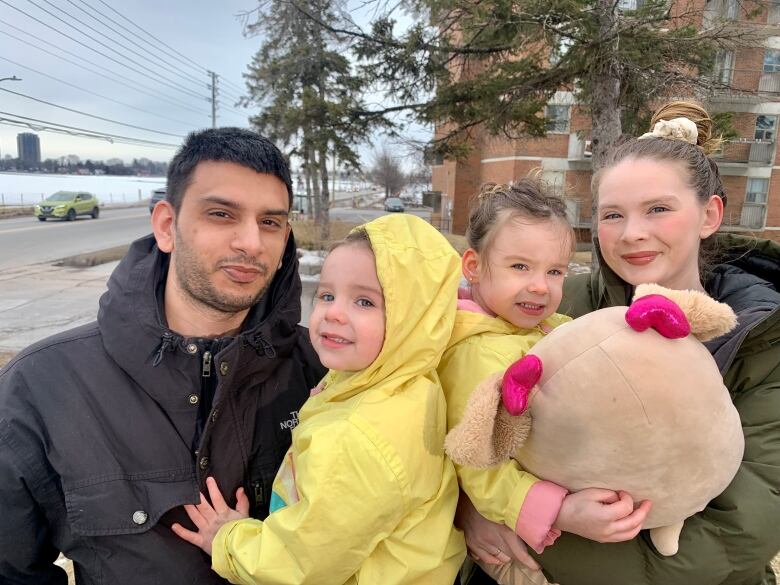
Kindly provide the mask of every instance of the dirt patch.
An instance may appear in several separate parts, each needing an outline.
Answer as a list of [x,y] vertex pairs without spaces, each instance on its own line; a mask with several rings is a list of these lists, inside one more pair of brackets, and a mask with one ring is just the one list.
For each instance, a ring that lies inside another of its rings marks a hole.
[[320,236],[319,227],[311,220],[297,220],[291,222],[295,238],[296,243],[299,248],[310,250],[323,250],[328,248],[330,244],[345,237],[351,229],[359,224],[339,221],[330,222],[330,238],[324,241]]
[[113,261],[120,260],[126,253],[129,248],[130,244],[127,244],[93,252],[81,254],[64,258],[54,263],[54,266],[76,267],[81,268],[89,267]]
[[0,207],[0,219],[7,218],[23,216],[33,216],[33,207]]

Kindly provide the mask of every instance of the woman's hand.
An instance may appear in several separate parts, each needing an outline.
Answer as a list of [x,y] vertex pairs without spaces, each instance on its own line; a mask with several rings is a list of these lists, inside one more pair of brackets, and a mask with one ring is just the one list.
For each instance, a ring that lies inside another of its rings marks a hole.
[[567,495],[564,499],[554,526],[562,531],[570,532],[591,540],[604,543],[620,542],[632,539],[639,533],[651,507],[651,501],[645,500],[635,510],[633,498],[626,492],[618,492],[596,488],[589,488]]
[[171,526],[172,530],[181,538],[200,548],[210,555],[212,551],[212,543],[215,536],[221,526],[228,522],[247,518],[249,511],[249,502],[242,487],[236,491],[237,505],[235,510],[228,506],[221,493],[214,478],[208,477],[206,482],[210,498],[213,506],[207,502],[203,494],[200,494],[201,500],[200,505],[184,505],[185,510],[199,531],[191,531],[176,523]]
[[512,561],[518,562],[533,570],[539,570],[539,565],[528,553],[524,542],[510,529],[505,525],[495,523],[483,517],[476,509],[466,494],[461,491],[455,518],[455,525],[463,531],[469,553],[474,559],[489,564],[503,564]]

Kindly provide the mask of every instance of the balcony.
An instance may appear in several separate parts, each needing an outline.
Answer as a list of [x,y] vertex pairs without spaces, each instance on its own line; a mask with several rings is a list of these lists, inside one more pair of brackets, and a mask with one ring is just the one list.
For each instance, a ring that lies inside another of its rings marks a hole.
[[723,98],[727,99],[740,96],[749,97],[753,96],[770,97],[776,98],[780,97],[780,72],[766,72],[758,70],[726,69],[720,69],[710,76],[713,86],[713,99]]
[[745,202],[740,209],[732,209],[726,208],[724,218],[723,225],[724,231],[735,231],[754,230],[759,231],[764,228],[766,213],[766,205],[753,203]]
[[728,165],[738,165],[761,166],[771,165],[772,163],[776,146],[773,141],[763,140],[744,140],[737,142],[728,142],[722,147],[721,151],[712,155],[712,158],[717,162],[719,166]]

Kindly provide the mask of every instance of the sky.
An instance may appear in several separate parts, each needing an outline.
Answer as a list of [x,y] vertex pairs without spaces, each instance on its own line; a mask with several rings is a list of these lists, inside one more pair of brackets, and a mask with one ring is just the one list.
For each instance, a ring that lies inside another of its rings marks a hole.
[[[187,132],[211,126],[210,70],[218,75],[217,125],[248,126],[248,118],[253,112],[235,104],[246,89],[242,76],[260,45],[261,38],[243,36],[240,13],[256,8],[254,0],[0,0],[0,156],[17,156],[16,134],[33,131],[39,134],[42,160],[75,154],[83,160],[131,159],[144,157],[157,161],[168,161]],[[132,144],[76,136],[80,133],[100,133],[149,141],[156,144]],[[364,159],[371,158],[372,148],[364,144],[359,148]],[[57,125],[71,134],[40,131]],[[423,138],[427,131],[418,128],[411,133]],[[22,81],[2,79],[15,76]]]

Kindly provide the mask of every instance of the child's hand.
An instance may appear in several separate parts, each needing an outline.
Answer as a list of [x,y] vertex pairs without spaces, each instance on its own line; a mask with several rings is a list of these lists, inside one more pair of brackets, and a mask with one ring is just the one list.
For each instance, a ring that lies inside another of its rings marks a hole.
[[480,560],[487,564],[503,564],[513,561],[518,562],[533,570],[539,570],[539,565],[527,551],[525,544],[515,532],[502,524],[494,523],[482,516],[476,509],[466,494],[461,491],[455,518],[455,525],[463,530],[469,554],[476,560]]
[[221,494],[214,478],[208,477],[206,482],[213,507],[209,504],[201,492],[201,501],[199,505],[184,505],[185,509],[190,518],[198,529],[198,532],[190,531],[177,523],[173,524],[171,528],[178,536],[203,550],[210,555],[212,551],[212,542],[219,528],[227,522],[247,518],[249,511],[249,502],[242,487],[236,491],[237,505],[235,510],[228,506]]
[[632,539],[639,533],[651,507],[651,501],[645,500],[635,510],[633,500],[628,493],[595,488],[589,488],[568,495],[564,499],[554,527],[599,542],[619,542]]

